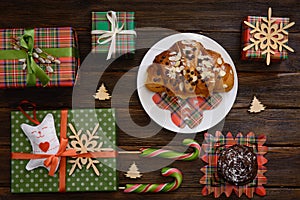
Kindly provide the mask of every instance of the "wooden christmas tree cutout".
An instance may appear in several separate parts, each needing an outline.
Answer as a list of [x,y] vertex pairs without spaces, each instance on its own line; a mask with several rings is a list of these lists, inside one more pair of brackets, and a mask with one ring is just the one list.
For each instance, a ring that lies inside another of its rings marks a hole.
[[265,107],[256,97],[255,95],[251,103],[250,109],[248,111],[251,113],[257,113],[262,111],[265,110]]
[[285,26],[284,27],[282,21],[280,24],[274,23],[276,22],[276,18],[271,18],[272,11],[271,7],[270,9],[269,7],[268,14],[268,18],[262,18],[262,22],[256,22],[255,26],[252,24],[246,21],[244,21],[245,24],[250,27],[254,29],[250,31],[250,34],[253,34],[251,39],[250,40],[252,43],[242,49],[245,51],[253,47],[254,46],[256,52],[259,48],[262,52],[262,55],[266,54],[266,62],[268,66],[270,63],[271,58],[271,54],[275,55],[275,50],[279,50],[281,52],[283,47],[284,48],[292,52],[294,52],[294,50],[286,44],[289,41],[283,37],[288,35],[288,32],[286,30],[295,24],[295,22],[291,22]]
[[96,95],[93,95],[94,98],[100,100],[107,100],[111,98],[110,94],[108,92],[103,83],[102,83],[100,87],[97,91],[98,92],[94,94]]
[[129,169],[125,175],[127,175],[125,176],[133,179],[139,178],[143,175],[139,172],[139,170],[136,164],[135,163],[134,161],[131,166],[130,165]]

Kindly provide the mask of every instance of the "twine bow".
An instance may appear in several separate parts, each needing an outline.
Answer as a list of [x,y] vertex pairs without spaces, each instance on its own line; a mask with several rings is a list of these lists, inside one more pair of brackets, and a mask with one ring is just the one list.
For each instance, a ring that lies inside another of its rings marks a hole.
[[43,86],[47,85],[47,84],[50,80],[50,79],[47,75],[35,62],[33,57],[34,39],[34,29],[26,29],[20,39],[20,45],[25,52],[26,50],[26,57],[27,71],[27,75],[26,80],[27,86],[35,86],[36,84],[36,78],[38,78],[41,82]]
[[[118,18],[115,11],[108,11],[106,15],[107,18],[111,25],[111,29],[110,31],[104,30],[94,30],[90,33],[93,34],[100,34],[99,38],[97,39],[97,43],[101,45],[104,44],[105,44],[111,41],[107,57],[107,60],[111,58],[112,54],[114,54],[116,51],[116,38],[117,34],[121,34],[126,35],[124,34],[131,35],[135,35],[136,37],[136,31],[132,30],[123,30],[124,26],[124,22],[121,27],[118,27]],[[106,40],[102,41],[100,41],[104,39]]]

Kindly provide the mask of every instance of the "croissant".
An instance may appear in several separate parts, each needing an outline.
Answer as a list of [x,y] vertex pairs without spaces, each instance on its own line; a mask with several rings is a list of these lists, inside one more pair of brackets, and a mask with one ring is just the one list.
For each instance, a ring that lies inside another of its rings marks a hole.
[[200,96],[206,98],[215,92],[228,92],[233,88],[234,82],[234,73],[231,65],[225,62],[220,54],[214,51],[205,48],[200,42],[193,40],[181,40],[172,45],[172,47],[156,56],[153,62],[147,69],[147,77],[145,83],[146,88],[153,92],[164,93],[164,92],[170,96],[177,96],[184,99],[191,97]]

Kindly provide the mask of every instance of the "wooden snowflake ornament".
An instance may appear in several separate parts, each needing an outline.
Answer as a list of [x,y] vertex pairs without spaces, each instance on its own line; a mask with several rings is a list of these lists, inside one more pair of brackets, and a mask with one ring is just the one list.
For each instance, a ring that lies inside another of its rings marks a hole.
[[139,171],[137,166],[134,161],[131,166],[130,165],[129,169],[125,175],[127,175],[125,176],[133,179],[140,178],[142,175]]
[[284,48],[292,52],[295,52],[292,48],[287,45],[288,39],[287,40],[288,33],[286,30],[295,24],[295,22],[288,23],[285,27],[281,21],[278,25],[278,23],[276,23],[276,18],[271,17],[272,13],[272,9],[270,8],[269,7],[268,14],[268,18],[263,17],[261,22],[257,21],[254,25],[247,21],[243,22],[252,29],[250,32],[251,36],[250,40],[251,44],[248,45],[243,48],[243,51],[246,51],[254,47],[255,51],[260,50],[262,51],[261,54],[264,55],[266,54],[266,61],[267,65],[269,65],[271,60],[271,55],[274,55],[276,50],[277,51],[282,52],[283,48]]
[[265,110],[265,107],[256,97],[255,95],[251,103],[250,109],[248,111],[251,113],[257,113],[262,111]]
[[[93,152],[108,151],[113,151],[113,149],[109,148],[102,148],[103,142],[99,142],[99,137],[97,134],[98,129],[101,129],[100,125],[96,124],[92,131],[86,130],[86,135],[81,128],[78,132],[70,122],[68,125],[69,129],[70,128],[72,135],[68,137],[72,140],[68,146],[69,149],[74,149],[78,152],[82,154],[83,153]],[[71,175],[75,172],[76,168],[82,169],[85,165],[87,170],[91,167],[97,176],[100,176],[100,172],[97,167],[99,165],[100,161],[95,158],[78,157],[74,157],[74,158],[69,160],[68,163],[72,163],[72,167],[70,171],[69,170],[69,175]]]
[[102,83],[99,89],[98,89],[96,94],[92,96],[96,99],[101,100],[107,100],[111,98],[110,94],[108,92],[103,83]]

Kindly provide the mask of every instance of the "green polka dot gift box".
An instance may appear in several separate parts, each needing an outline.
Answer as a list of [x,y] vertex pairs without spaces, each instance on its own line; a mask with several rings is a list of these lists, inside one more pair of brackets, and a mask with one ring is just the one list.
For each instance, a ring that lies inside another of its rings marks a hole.
[[11,193],[17,193],[46,192],[67,192],[90,191],[117,191],[116,155],[115,114],[114,109],[78,109],[76,110],[57,110],[33,111],[33,114],[23,110],[11,112]]

